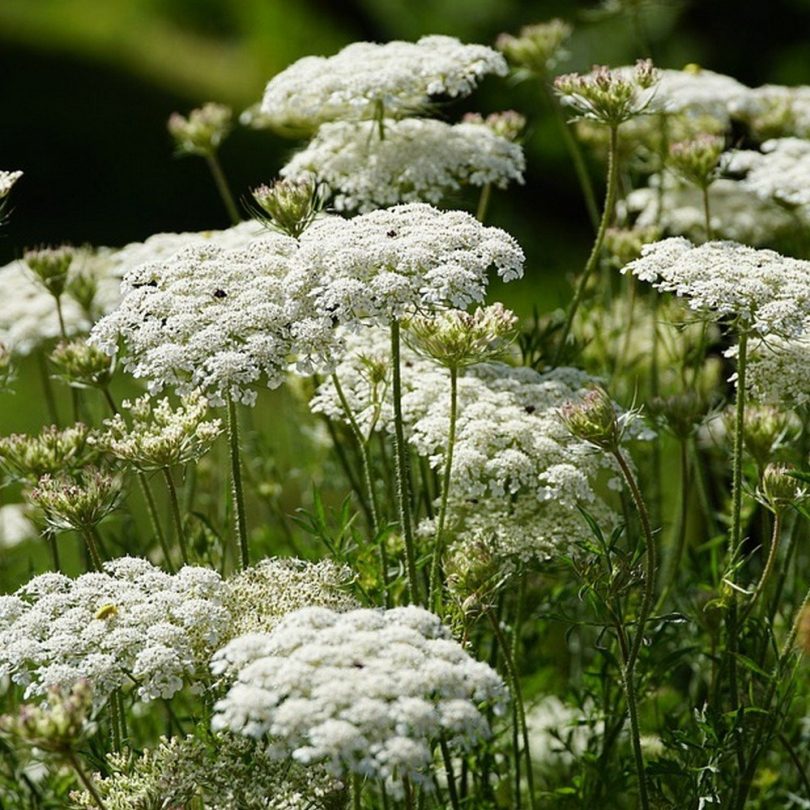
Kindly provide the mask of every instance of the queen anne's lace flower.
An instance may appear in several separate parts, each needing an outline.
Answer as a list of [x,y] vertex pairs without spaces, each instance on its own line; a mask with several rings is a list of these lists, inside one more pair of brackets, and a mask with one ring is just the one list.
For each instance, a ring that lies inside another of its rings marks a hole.
[[270,388],[280,385],[294,353],[302,367],[309,369],[311,354],[322,358],[329,350],[330,322],[312,315],[305,296],[288,296],[286,278],[299,245],[293,238],[270,232],[243,249],[227,250],[212,244],[192,244],[164,260],[138,265],[124,276],[121,306],[94,326],[91,339],[109,352],[115,351],[120,337],[126,342],[125,367],[136,377],[148,378],[152,394],[169,385],[184,394],[199,387],[214,404],[230,397],[252,404],[256,396],[253,386],[263,377]]
[[199,683],[212,649],[222,642],[230,616],[221,603],[222,582],[216,571],[188,566],[171,576],[141,559],[125,557],[105,564],[103,572],[85,574],[74,580],[56,572],[37,576],[12,595],[0,597],[0,673],[27,687],[26,695],[42,694],[51,686],[67,687],[82,677],[91,683],[96,701],[101,704],[113,690],[136,683],[142,699],[169,698],[186,683]]
[[323,125],[311,143],[281,170],[281,176],[298,179],[311,174],[327,185],[333,195],[335,209],[362,212],[403,202],[424,201],[439,203],[447,193],[466,185],[481,186],[490,184],[503,189],[511,181],[522,182],[525,163],[521,146],[494,133],[486,124],[463,123],[452,125],[436,120],[408,118],[400,121],[388,120],[379,125],[384,127],[384,138],[378,137],[378,122],[336,122]]
[[661,70],[655,100],[656,109],[669,113],[682,113],[693,117],[708,116],[722,123],[725,128],[730,123],[730,110],[746,99],[751,91],[734,78],[691,65],[681,70]]
[[488,282],[487,273],[492,266],[506,282],[522,276],[523,253],[516,241],[501,229],[483,226],[471,215],[458,211],[441,211],[427,204],[412,203],[361,215],[350,220],[335,217],[318,220],[302,236],[299,258],[301,270],[289,280],[300,296],[305,289],[320,314],[344,322],[362,318],[382,318],[386,320],[442,306],[465,307],[484,298]]
[[[528,368],[514,368],[501,363],[486,363],[468,368],[458,379],[458,416],[450,492],[448,526],[459,543],[483,543],[502,559],[529,561],[566,553],[589,532],[577,507],[581,505],[606,526],[616,519],[611,509],[599,493],[598,480],[616,478],[611,459],[572,437],[558,415],[563,404],[581,399],[595,380],[581,371],[563,368],[542,374]],[[347,338],[348,353],[335,369],[348,404],[364,435],[376,430],[392,431],[393,411],[390,395],[390,360],[385,332],[377,329],[368,329]],[[443,466],[449,426],[449,372],[408,350],[403,355],[403,411],[407,442],[437,470]],[[321,385],[311,403],[312,410],[346,422],[346,414],[330,379]],[[421,534],[432,535],[435,527],[427,520],[420,527]],[[627,427],[630,435],[640,435],[640,422],[634,421]]]
[[763,199],[772,200],[791,206],[810,206],[810,141],[794,138],[782,138],[766,141],[761,148],[761,152],[750,150],[736,150],[729,153],[723,167],[728,173],[745,175],[740,184]]
[[710,318],[730,317],[736,320],[741,329],[754,331],[762,335],[775,334],[789,337],[802,333],[810,316],[810,262],[785,257],[771,250],[755,249],[731,242],[709,242],[697,247],[684,238],[674,237],[643,246],[642,257],[625,266],[623,273],[629,272],[660,290],[687,297],[691,308]]
[[361,609],[343,613],[309,607],[288,615],[271,633],[237,638],[212,658],[213,673],[231,672],[237,681],[215,706],[214,731],[227,730],[258,739],[266,737],[279,756],[289,756],[301,764],[322,763],[327,772],[339,777],[348,772],[384,780],[392,795],[402,796],[404,778],[431,790],[432,747],[442,736],[453,748],[469,748],[489,737],[490,729],[482,709],[487,704],[501,711],[507,694],[500,678],[488,665],[475,661],[454,641],[438,617],[416,606],[386,610]]
[[758,138],[781,137],[795,136],[802,139],[810,136],[810,86],[805,85],[799,86],[763,85],[733,98],[729,106],[734,117],[743,120]]
[[471,92],[482,77],[491,73],[505,76],[508,67],[502,55],[483,45],[466,45],[449,36],[425,36],[415,43],[393,41],[382,45],[368,42],[352,43],[332,57],[309,56],[299,60],[274,77],[267,85],[261,107],[262,118],[268,123],[281,130],[310,131],[327,121],[365,119],[385,116],[398,118],[420,109],[434,96],[463,96]]

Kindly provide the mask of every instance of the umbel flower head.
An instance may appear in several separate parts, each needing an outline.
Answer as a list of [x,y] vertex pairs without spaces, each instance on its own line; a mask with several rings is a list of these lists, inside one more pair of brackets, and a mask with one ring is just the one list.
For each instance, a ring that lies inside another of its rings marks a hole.
[[167,127],[174,141],[178,153],[206,156],[214,154],[232,129],[232,110],[224,105],[210,102],[192,111],[187,118],[175,112],[170,116]]
[[140,471],[164,469],[182,465],[198,459],[207,452],[223,430],[220,419],[207,419],[209,408],[205,397],[198,391],[180,399],[179,405],[173,408],[167,397],[156,401],[146,394],[133,402],[124,401],[121,406],[128,416],[119,413],[104,422],[104,432],[91,437],[91,443]]
[[658,73],[649,60],[639,60],[633,69],[621,69],[612,70],[603,66],[595,66],[591,73],[583,75],[574,73],[558,76],[553,83],[563,105],[570,108],[576,117],[594,121],[612,127],[616,127],[648,111],[654,96]]
[[41,508],[49,525],[58,530],[72,530],[83,532],[92,529],[113,511],[117,507],[121,492],[121,483],[119,479],[94,467],[86,467],[73,476],[62,474],[56,476],[44,475],[30,493],[30,500]]
[[14,171],[0,170],[0,204],[9,195],[13,187],[19,179],[23,176],[23,172],[18,170]]
[[110,382],[114,368],[113,360],[110,355],[83,339],[60,342],[49,355],[57,375],[71,386],[79,388],[88,388],[92,387],[105,388]]
[[24,255],[24,261],[41,285],[52,295],[58,298],[64,293],[67,285],[69,270],[75,254],[73,248],[66,246],[52,248],[43,248],[27,250]]
[[16,715],[5,715],[0,718],[0,732],[18,737],[28,745],[56,754],[69,751],[91,734],[94,728],[90,720],[92,705],[92,687],[86,679],[79,679],[69,687],[54,686],[47,690],[45,701],[37,705],[26,704],[20,707]]
[[345,323],[366,319],[386,321],[444,307],[464,308],[483,299],[488,285],[488,270],[494,267],[505,282],[522,276],[524,255],[516,241],[501,229],[484,226],[469,214],[459,211],[441,211],[427,204],[413,203],[361,215],[349,220],[335,217],[316,220],[301,240],[300,269],[289,281],[296,295],[306,294],[320,315]]
[[755,249],[732,242],[712,241],[696,247],[685,238],[675,237],[643,246],[642,257],[623,267],[622,273],[629,272],[660,290],[687,297],[690,307],[710,319],[731,318],[738,330],[766,335],[773,334],[788,337],[802,334],[810,317],[810,262],[786,257],[770,250]]
[[580,401],[568,403],[562,407],[560,414],[563,422],[574,436],[607,452],[616,452],[620,447],[623,435],[623,427],[616,412],[616,406],[605,390],[601,388],[593,388]]
[[687,141],[681,141],[671,144],[668,157],[670,167],[688,182],[702,189],[708,188],[716,177],[719,161],[725,145],[724,137],[708,134],[700,134]]
[[470,93],[482,77],[488,74],[506,75],[507,67],[504,58],[491,48],[481,45],[467,45],[450,36],[426,36],[414,43],[394,41],[383,44],[364,42],[352,43],[332,57],[309,56],[299,60],[274,77],[267,85],[261,107],[261,118],[269,125],[284,132],[296,133],[311,132],[323,123],[340,120],[354,120],[403,117],[421,109],[435,96],[461,97]]
[[[807,323],[801,336],[786,339],[773,334],[758,341],[749,347],[745,382],[750,396],[758,403],[768,403],[784,408],[798,408],[810,402],[810,323]],[[726,356],[734,357],[738,354],[737,346],[726,351]],[[733,380],[738,380],[735,373]]]
[[322,207],[318,186],[312,176],[306,174],[295,179],[285,178],[274,182],[270,185],[261,185],[250,193],[260,209],[257,213],[260,220],[293,238],[298,238],[311,223]]
[[279,757],[291,756],[296,763],[322,765],[337,778],[349,773],[384,780],[391,795],[402,797],[404,779],[432,791],[432,747],[441,738],[453,749],[466,750],[489,738],[490,731],[484,710],[490,706],[500,713],[506,701],[506,690],[499,676],[486,664],[473,660],[451,636],[438,617],[416,606],[386,610],[361,609],[339,614],[322,608],[305,608],[290,614],[269,633],[238,637],[213,657],[212,672],[236,678],[226,696],[216,704],[212,726],[215,731],[224,730],[267,741]]
[[788,465],[772,463],[765,467],[759,491],[760,499],[773,514],[779,514],[789,507],[797,504],[807,497],[807,491],[795,475],[796,469]]
[[406,323],[408,342],[415,351],[434,360],[441,365],[456,370],[500,357],[516,335],[517,317],[499,303],[484,308],[479,306],[472,314],[461,310],[452,310],[440,312],[432,316],[416,316]]
[[[491,126],[473,120],[454,125],[431,119],[407,118],[400,120],[388,119],[378,122],[362,122],[343,121],[324,124],[306,148],[296,154],[281,171],[282,176],[300,180],[313,175],[329,189],[337,211],[368,211],[405,202],[425,201],[438,204],[447,194],[466,186],[491,185],[503,189],[511,182],[522,182],[525,163],[522,148]],[[513,122],[504,121],[500,125],[504,131],[514,132]],[[384,138],[379,135],[380,127],[384,128]]]
[[522,27],[517,37],[503,32],[497,39],[496,48],[503,53],[510,64],[526,72],[544,78],[563,59],[568,55],[564,47],[573,30],[569,24],[559,19],[553,19],[547,22]]
[[139,265],[126,273],[122,286],[123,298],[118,308],[94,325],[90,340],[112,354],[122,339],[126,346],[122,365],[136,377],[148,379],[152,395],[168,386],[184,395],[199,387],[214,405],[230,397],[252,405],[256,397],[255,386],[263,377],[270,388],[282,384],[291,361],[309,373],[332,352],[331,322],[318,315],[305,295],[294,295],[287,280],[299,247],[297,240],[279,233],[267,232],[244,248],[226,249],[213,245],[194,243],[160,260]]
[[94,452],[88,445],[89,429],[82,423],[77,423],[62,430],[54,426],[46,426],[36,437],[23,434],[13,434],[7,437],[0,437],[0,467],[14,479],[34,483],[41,477],[47,475],[56,475],[77,469],[87,462]]
[[205,676],[205,668],[213,650],[222,643],[231,617],[221,603],[222,580],[214,570],[187,566],[171,576],[142,558],[123,557],[104,564],[103,572],[87,573],[75,579],[56,573],[40,574],[11,595],[0,596],[0,675],[26,687],[26,696],[43,694],[52,686],[67,688],[80,678],[92,684],[95,705],[102,705],[114,689],[136,687],[141,699],[170,698],[186,683],[197,685]]

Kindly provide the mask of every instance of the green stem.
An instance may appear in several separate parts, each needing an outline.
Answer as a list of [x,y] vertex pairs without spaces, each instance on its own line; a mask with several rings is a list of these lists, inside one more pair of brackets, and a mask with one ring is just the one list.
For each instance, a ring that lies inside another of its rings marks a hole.
[[105,805],[92,780],[84,770],[75,754],[72,750],[68,750],[64,755],[86,790],[100,810],[106,810]]
[[486,612],[494,631],[495,637],[501,650],[511,689],[517,710],[523,743],[524,755],[526,760],[529,806],[531,810],[535,810],[534,782],[528,730],[522,693],[519,677],[508,645],[504,636],[498,618],[488,609]]
[[412,526],[410,480],[407,455],[408,449],[405,443],[402,408],[401,364],[400,349],[400,322],[394,318],[391,323],[391,349],[393,372],[392,394],[394,407],[395,451],[398,508],[406,555],[406,565],[411,603],[421,604],[416,564],[415,546]]
[[632,675],[642,645],[645,627],[653,606],[657,560],[655,543],[648,511],[636,479],[621,450],[617,448],[613,453],[629,490],[636,509],[639,515],[645,546],[645,570],[643,580],[643,590],[642,601],[636,621],[636,632],[630,647],[627,663],[627,668]]
[[476,217],[479,222],[483,223],[486,218],[487,213],[491,196],[491,183],[486,183],[482,186],[476,213]]
[[[61,337],[67,343],[68,337],[65,324],[61,299],[60,295],[54,295],[59,324]],[[69,385],[74,421],[79,421],[79,398],[77,389]]]
[[83,538],[85,541],[88,552],[93,568],[97,571],[102,571],[102,561],[98,551],[97,537],[93,528],[87,528],[82,533]]
[[637,701],[635,691],[633,670],[629,670],[625,667],[623,671],[623,678],[630,722],[632,744],[639,789],[639,800],[642,810],[648,810],[650,806],[645,768],[640,739],[640,731],[638,717]]
[[606,231],[612,219],[615,206],[618,183],[618,130],[617,126],[610,126],[610,143],[608,161],[607,184],[604,207],[599,226],[593,246],[581,276],[573,299],[568,309],[566,319],[558,346],[554,364],[558,365],[563,355],[576,313],[584,297],[589,279],[599,260]]
[[230,395],[227,402],[228,414],[227,422],[230,456],[235,527],[239,548],[241,568],[245,569],[250,565],[243,490],[240,458],[238,421],[236,405],[233,399]]
[[451,806],[453,810],[460,810],[461,807],[456,786],[456,781],[450,752],[446,740],[442,737],[440,740],[440,746],[445,770],[447,779],[448,791],[450,798]]
[[583,157],[582,152],[565,119],[564,113],[555,98],[548,84],[543,80],[542,85],[546,99],[551,107],[565,146],[571,158],[594,232],[598,232],[599,226],[599,213],[592,181]]
[[768,555],[763,571],[754,591],[742,612],[740,619],[740,625],[744,624],[745,621],[761,596],[768,582],[774,568],[776,560],[782,532],[782,513],[780,509],[774,513],[774,520],[770,547]]
[[109,714],[111,728],[112,732],[113,748],[114,752],[119,753],[122,749],[122,740],[120,724],[120,718],[115,697],[115,690],[108,699],[107,710]]
[[235,201],[223,171],[218,156],[214,151],[205,156],[219,194],[223,202],[231,221],[232,225],[237,225],[241,220]]
[[169,468],[165,467],[161,470],[167,487],[170,503],[175,532],[181,553],[181,557],[184,564],[188,564],[189,560],[185,534],[176,488]]
[[172,563],[170,548],[159,518],[155,501],[147,480],[146,475],[141,472],[137,472],[137,477],[150,519],[152,529],[160,544],[164,557],[165,564],[171,573],[174,573],[174,567]]
[[58,573],[62,571],[60,557],[56,535],[51,529],[46,527],[43,531],[43,535],[45,538],[51,552],[54,571]]
[[38,367],[43,390],[44,397],[49,418],[52,424],[59,426],[59,418],[53,388],[47,366],[47,360],[42,352],[38,350],[37,357]]
[[428,604],[435,605],[436,615],[442,615],[442,589],[439,581],[444,544],[444,532],[446,521],[457,423],[458,401],[458,369],[453,366],[450,370],[450,404],[448,436],[444,468],[442,478],[442,491],[431,569],[429,595]]
[[352,779],[352,802],[353,810],[361,810],[362,806],[362,778],[357,774],[353,774]]
[[681,479],[680,492],[680,507],[678,515],[677,530],[675,545],[672,555],[667,567],[667,573],[664,577],[665,585],[657,601],[656,610],[660,609],[665,603],[669,594],[676,583],[686,543],[689,507],[690,480],[689,469],[690,463],[688,451],[689,443],[687,438],[679,438],[679,462]]
[[704,217],[704,222],[706,234],[706,240],[710,242],[713,238],[713,233],[711,223],[711,218],[709,196],[709,190],[708,186],[702,186],[702,197]]

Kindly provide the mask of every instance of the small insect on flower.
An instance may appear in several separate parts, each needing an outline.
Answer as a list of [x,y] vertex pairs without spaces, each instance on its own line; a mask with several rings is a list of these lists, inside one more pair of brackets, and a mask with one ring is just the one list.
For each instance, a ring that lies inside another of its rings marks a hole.
[[112,603],[108,603],[102,605],[94,614],[94,619],[103,620],[115,617],[118,613],[118,607]]

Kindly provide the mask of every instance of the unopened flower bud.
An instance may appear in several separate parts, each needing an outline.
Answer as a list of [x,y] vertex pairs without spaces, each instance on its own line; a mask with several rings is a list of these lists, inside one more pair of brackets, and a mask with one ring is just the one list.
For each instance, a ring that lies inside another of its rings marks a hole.
[[45,248],[29,250],[24,253],[24,261],[44,288],[54,296],[59,297],[64,293],[68,280],[69,271],[74,255],[73,249],[67,246],[63,246],[55,248]]
[[516,141],[522,135],[526,125],[526,117],[513,110],[502,111],[504,112],[492,113],[485,118],[478,113],[467,113],[463,118],[463,123],[472,123],[486,126],[496,134],[510,141]]
[[406,323],[408,342],[414,350],[433,359],[439,364],[451,369],[458,369],[493,359],[501,355],[515,336],[517,317],[499,303],[486,307],[479,307],[472,314],[461,310],[444,311],[431,316],[416,316]]
[[314,219],[320,208],[320,197],[315,179],[311,177],[305,177],[297,180],[281,179],[269,185],[261,185],[252,191],[252,196],[260,208],[259,217],[275,228],[295,238],[299,237]]
[[[776,452],[797,428],[790,414],[778,408],[768,405],[750,405],[745,409],[743,438],[746,449],[753,458],[760,470],[773,460]],[[728,436],[733,435],[735,415],[733,409],[728,409],[724,414]]]
[[84,340],[76,340],[69,342],[60,342],[52,352],[50,358],[58,376],[70,385],[77,388],[98,387],[103,388],[107,386],[110,381],[113,369],[111,357],[93,345],[88,343]]
[[763,473],[759,493],[762,503],[775,514],[781,513],[790,506],[799,502],[805,498],[807,494],[801,483],[792,473],[795,472],[795,468],[782,464],[768,464]]
[[706,189],[712,183],[716,176],[717,169],[725,144],[724,137],[703,133],[690,139],[671,144],[669,151],[669,164],[671,168],[688,182],[702,189]]
[[55,426],[46,426],[36,437],[23,434],[14,434],[0,438],[0,467],[14,479],[28,483],[34,483],[44,475],[54,475],[75,469],[88,460],[89,451],[87,444],[89,430],[83,423],[78,423],[61,430]]
[[560,415],[567,428],[576,437],[608,452],[614,452],[618,450],[622,438],[623,430],[616,413],[614,403],[604,389],[596,388],[590,391],[579,401],[567,403],[561,408]]
[[539,76],[544,76],[567,54],[563,46],[572,34],[572,27],[567,23],[559,19],[553,19],[548,22],[521,27],[518,37],[503,33],[497,38],[496,46],[513,66]]
[[175,112],[169,118],[168,129],[175,142],[178,153],[208,156],[215,152],[230,132],[232,127],[232,110],[225,105],[209,102],[199,108],[192,110],[187,118]]
[[650,402],[649,409],[658,422],[671,432],[677,438],[685,440],[694,434],[702,422],[706,409],[702,397],[694,391],[688,391],[664,398],[655,398]]
[[31,501],[41,508],[49,525],[58,530],[72,530],[83,532],[93,528],[117,507],[121,490],[121,482],[116,478],[92,467],[87,467],[77,476],[43,476],[30,494]]

